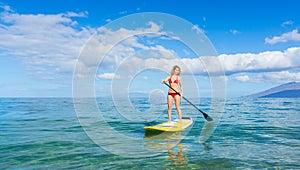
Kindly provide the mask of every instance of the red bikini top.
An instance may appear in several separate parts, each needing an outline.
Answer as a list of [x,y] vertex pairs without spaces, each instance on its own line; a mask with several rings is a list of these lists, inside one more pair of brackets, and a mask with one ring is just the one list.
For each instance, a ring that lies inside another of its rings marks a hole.
[[172,75],[169,79],[169,83],[172,84],[170,83],[174,83],[178,84],[178,76],[177,79],[172,82]]

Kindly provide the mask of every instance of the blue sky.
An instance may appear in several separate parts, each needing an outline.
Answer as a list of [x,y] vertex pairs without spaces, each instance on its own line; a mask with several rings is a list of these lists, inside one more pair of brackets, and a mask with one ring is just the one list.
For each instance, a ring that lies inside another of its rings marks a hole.
[[[167,0],[163,1],[158,0],[150,1],[142,0],[108,1],[104,3],[96,1],[63,1],[53,0],[39,1],[33,0],[24,2],[15,0],[0,1],[0,96],[5,97],[19,96],[26,97],[43,97],[52,96],[57,97],[72,96],[72,80],[76,59],[90,38],[96,33],[98,29],[122,17],[137,13],[148,12],[158,12],[170,14],[184,19],[194,25],[205,34],[217,51],[218,57],[224,68],[227,96],[236,97],[254,93],[278,85],[292,81],[300,81],[300,17],[297,13],[300,2],[288,0],[279,2],[243,1],[206,1],[202,2],[192,1]],[[156,40],[152,37],[139,37],[138,40],[128,40],[137,44],[133,49],[138,48],[146,42],[157,43],[148,46],[160,51],[161,55],[172,55],[183,58],[189,53],[187,48],[184,52],[182,45],[176,43],[176,41]],[[154,89],[166,90],[159,82],[167,74],[157,71],[146,71],[136,76],[130,87],[134,91],[143,91],[148,92]],[[96,94],[108,93],[112,78],[118,78],[122,76],[113,72],[117,69],[109,66],[118,64],[108,59],[104,69],[99,69],[96,79]],[[197,73],[196,77],[201,97],[209,97],[210,86],[209,78],[196,68],[190,68]],[[152,30],[160,26],[158,22],[151,26]],[[126,43],[120,44],[119,49],[127,47]]]

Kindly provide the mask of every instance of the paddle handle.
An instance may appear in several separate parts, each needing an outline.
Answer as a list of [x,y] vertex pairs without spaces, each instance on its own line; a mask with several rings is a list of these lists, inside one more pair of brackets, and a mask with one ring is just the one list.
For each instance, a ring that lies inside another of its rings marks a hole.
[[212,121],[213,120],[210,116],[209,118],[209,115],[204,112],[191,102],[183,96],[168,84],[165,82],[163,83],[179,95],[184,99],[195,108],[200,112],[203,114],[204,118],[208,121]]

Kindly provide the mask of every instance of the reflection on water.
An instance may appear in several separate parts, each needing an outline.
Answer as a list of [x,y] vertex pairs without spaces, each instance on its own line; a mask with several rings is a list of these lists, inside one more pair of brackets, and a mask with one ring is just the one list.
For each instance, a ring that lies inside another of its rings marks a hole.
[[206,122],[205,121],[204,126],[201,131],[199,138],[199,143],[203,143],[209,139],[213,133],[217,126],[217,123],[213,121],[211,122]]
[[[168,138],[167,140],[168,153],[170,160],[171,160],[173,165],[184,165],[188,163],[188,161],[187,157],[185,157],[184,153],[184,149],[182,143],[178,143],[177,148],[178,146],[179,151],[175,151],[175,148],[170,146],[170,141]],[[179,131],[178,136],[178,140],[181,140],[181,134]]]
[[168,152],[170,160],[172,160],[172,164],[177,165],[184,165],[188,163],[188,159],[185,157],[184,152],[183,146],[181,143],[177,145],[179,149],[179,151],[177,153],[173,151],[171,147],[168,150]]
[[144,136],[145,142],[145,147],[152,150],[152,149],[163,152],[168,152],[168,159],[172,161],[172,165],[176,165],[176,167],[182,165],[186,165],[188,162],[188,160],[184,153],[184,149],[183,145],[181,142],[182,138],[183,140],[182,133],[183,132],[161,132],[163,133],[156,132],[146,131]]

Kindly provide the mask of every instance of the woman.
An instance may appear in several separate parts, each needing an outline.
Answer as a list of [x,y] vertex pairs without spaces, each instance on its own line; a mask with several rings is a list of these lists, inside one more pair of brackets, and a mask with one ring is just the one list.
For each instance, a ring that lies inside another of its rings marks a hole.
[[[183,87],[181,77],[180,78],[181,73],[181,69],[179,66],[175,65],[171,71],[171,76],[168,76],[166,79],[162,80],[162,83],[169,82],[170,85],[174,90],[170,89],[169,87],[167,100],[168,102],[168,122],[171,123],[172,107],[173,100],[175,100],[175,104],[178,114],[178,118],[180,123],[182,120],[182,115],[180,107],[180,96],[184,95],[183,94]],[[176,91],[180,93],[180,95],[174,91],[175,89]],[[180,85],[180,91],[178,86],[178,85]]]

